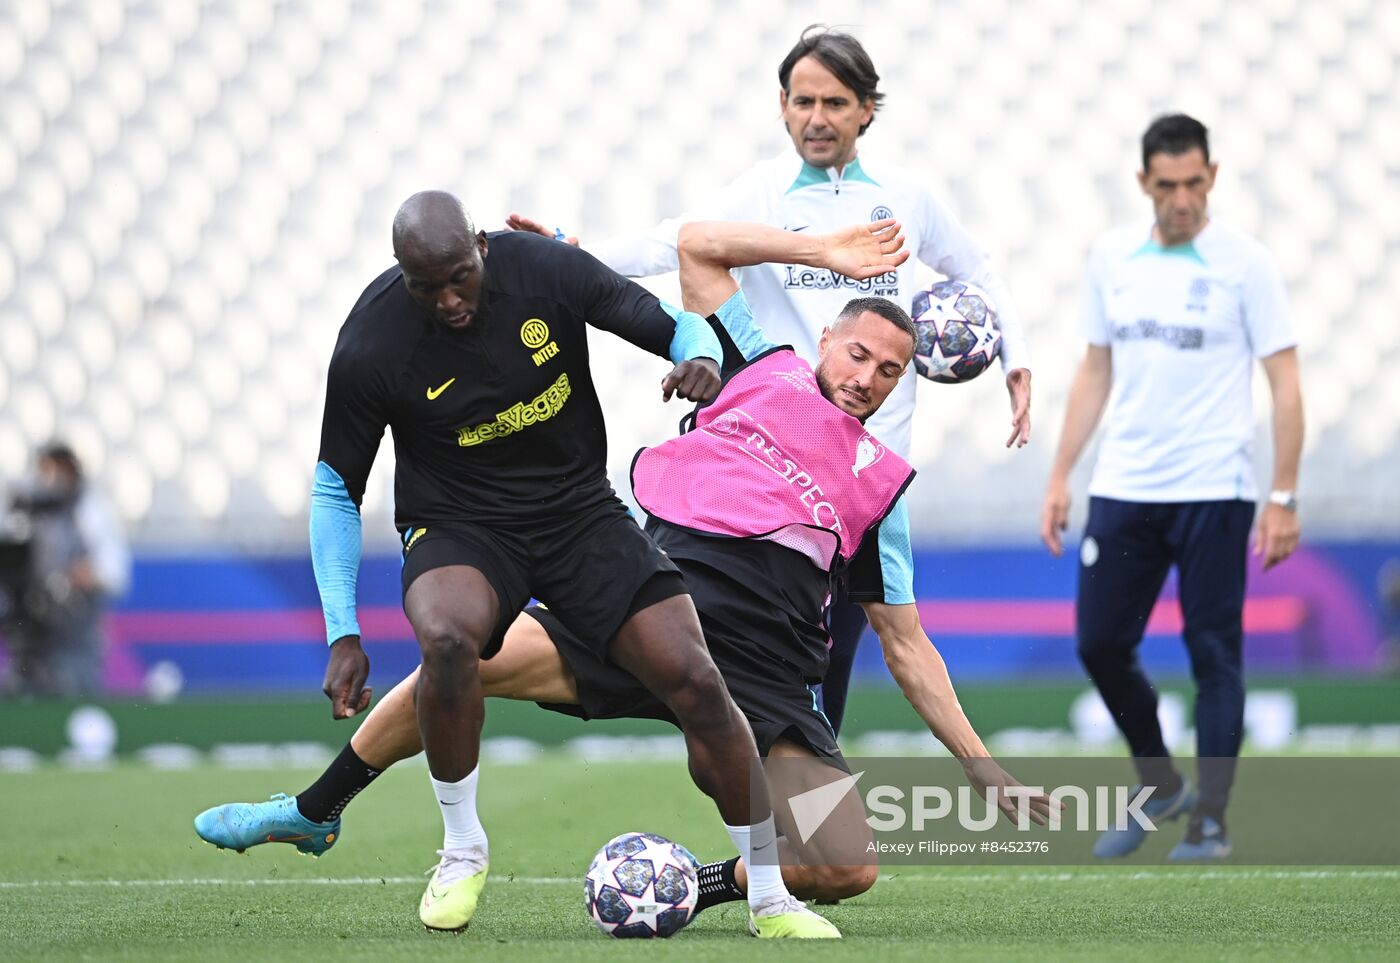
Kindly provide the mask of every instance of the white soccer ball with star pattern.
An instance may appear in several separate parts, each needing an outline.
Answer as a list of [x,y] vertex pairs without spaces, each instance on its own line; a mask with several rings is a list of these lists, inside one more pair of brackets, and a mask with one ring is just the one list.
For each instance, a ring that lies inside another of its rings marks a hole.
[[698,861],[685,847],[653,833],[628,832],[611,839],[595,857],[585,876],[586,905],[593,920],[604,933],[617,938],[645,938],[668,937],[682,929],[691,919],[698,899]]
[[921,376],[940,383],[962,383],[977,377],[999,357],[1003,344],[996,312],[988,295],[979,288],[966,282],[948,280],[939,282],[915,296],[911,311],[917,334],[913,363]]

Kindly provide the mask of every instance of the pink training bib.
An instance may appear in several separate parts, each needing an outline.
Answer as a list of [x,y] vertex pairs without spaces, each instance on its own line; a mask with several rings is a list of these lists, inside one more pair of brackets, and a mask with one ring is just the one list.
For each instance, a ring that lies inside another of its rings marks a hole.
[[633,493],[646,512],[667,522],[709,534],[771,540],[804,554],[823,570],[831,570],[838,555],[847,562],[856,554],[867,532],[881,522],[915,474],[911,466],[868,433],[861,423],[822,397],[812,368],[788,348],[768,351],[730,376],[713,402],[697,410],[695,429],[660,445],[639,451],[632,468]]

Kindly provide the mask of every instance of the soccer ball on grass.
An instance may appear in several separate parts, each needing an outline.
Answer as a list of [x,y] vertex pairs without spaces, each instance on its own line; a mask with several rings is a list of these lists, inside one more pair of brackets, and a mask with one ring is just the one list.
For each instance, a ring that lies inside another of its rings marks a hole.
[[698,860],[683,846],[653,833],[629,832],[613,838],[600,850],[587,871],[584,883],[586,904],[591,917],[603,932],[616,938],[644,938],[669,937],[685,926],[692,917],[698,896]]

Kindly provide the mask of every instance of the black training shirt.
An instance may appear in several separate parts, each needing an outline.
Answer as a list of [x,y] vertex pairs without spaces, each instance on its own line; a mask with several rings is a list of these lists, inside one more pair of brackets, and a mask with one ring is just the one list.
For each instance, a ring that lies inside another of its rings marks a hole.
[[489,525],[569,515],[615,497],[606,477],[606,439],[602,415],[589,367],[585,325],[606,329],[665,359],[676,323],[654,296],[575,247],[526,232],[502,232],[489,235],[481,300],[471,326],[459,332],[442,327],[410,297],[398,267],[385,271],[366,288],[343,325],[330,363],[319,458],[338,473],[357,506],[386,425],[392,432],[396,457],[395,500],[397,528],[444,521],[469,521]]

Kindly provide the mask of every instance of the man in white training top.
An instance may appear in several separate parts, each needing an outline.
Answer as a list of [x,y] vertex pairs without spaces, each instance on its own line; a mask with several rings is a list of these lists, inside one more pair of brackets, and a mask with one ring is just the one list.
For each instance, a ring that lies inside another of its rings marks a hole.
[[[871,123],[884,98],[873,63],[859,41],[844,32],[810,26],[779,65],[780,108],[795,149],[755,165],[682,216],[664,221],[646,233],[589,246],[590,252],[619,273],[636,278],[677,270],[677,235],[682,223],[699,220],[756,221],[794,231],[829,232],[864,220],[899,219],[914,258],[883,276],[858,282],[824,271],[796,265],[761,264],[739,269],[737,276],[769,340],[790,345],[809,363],[817,364],[819,335],[852,297],[886,297],[908,310],[917,291],[915,258],[947,277],[976,284],[990,294],[998,310],[1003,334],[1002,364],[1011,401],[1013,429],[1007,444],[1021,446],[1030,438],[1030,370],[1019,312],[1005,284],[991,269],[986,254],[916,175],[858,153],[857,143]],[[866,613],[882,639],[922,637],[915,606],[908,512],[903,499],[881,528],[880,579],[872,592],[856,597],[839,591],[830,610],[831,662],[822,690],[824,710],[839,733],[853,659],[866,624]],[[870,423],[871,432],[904,458],[910,456],[915,387],[913,377],[905,377]],[[512,214],[511,227],[561,237],[538,221]]]
[[[1070,502],[1068,476],[1108,404],[1106,431],[1089,488],[1090,502],[1080,561],[1076,614],[1078,653],[1130,747],[1142,785],[1156,788],[1143,810],[1159,822],[1190,812],[1187,836],[1169,855],[1172,860],[1225,858],[1231,852],[1224,815],[1243,730],[1242,624],[1247,546],[1258,494],[1253,471],[1254,422],[1250,381],[1255,357],[1261,360],[1272,392],[1274,457],[1272,484],[1257,527],[1254,546],[1266,569],[1288,557],[1298,543],[1296,486],[1303,435],[1303,415],[1296,352],[1281,275],[1261,243],[1207,216],[1207,197],[1216,177],[1203,124],[1182,114],[1157,119],[1143,136],[1141,186],[1154,205],[1155,221],[1109,230],[1091,248],[1080,315],[1088,348],[1071,387],[1064,427],[1045,496],[1040,535],[1057,556]],[[1196,688],[1199,793],[1174,769],[1157,718],[1157,697],[1136,656],[1148,618],[1171,566],[1177,566],[1184,633]],[[1100,857],[1124,856],[1138,848],[1147,835],[1135,820],[1128,828],[1106,830],[1094,848]]]

